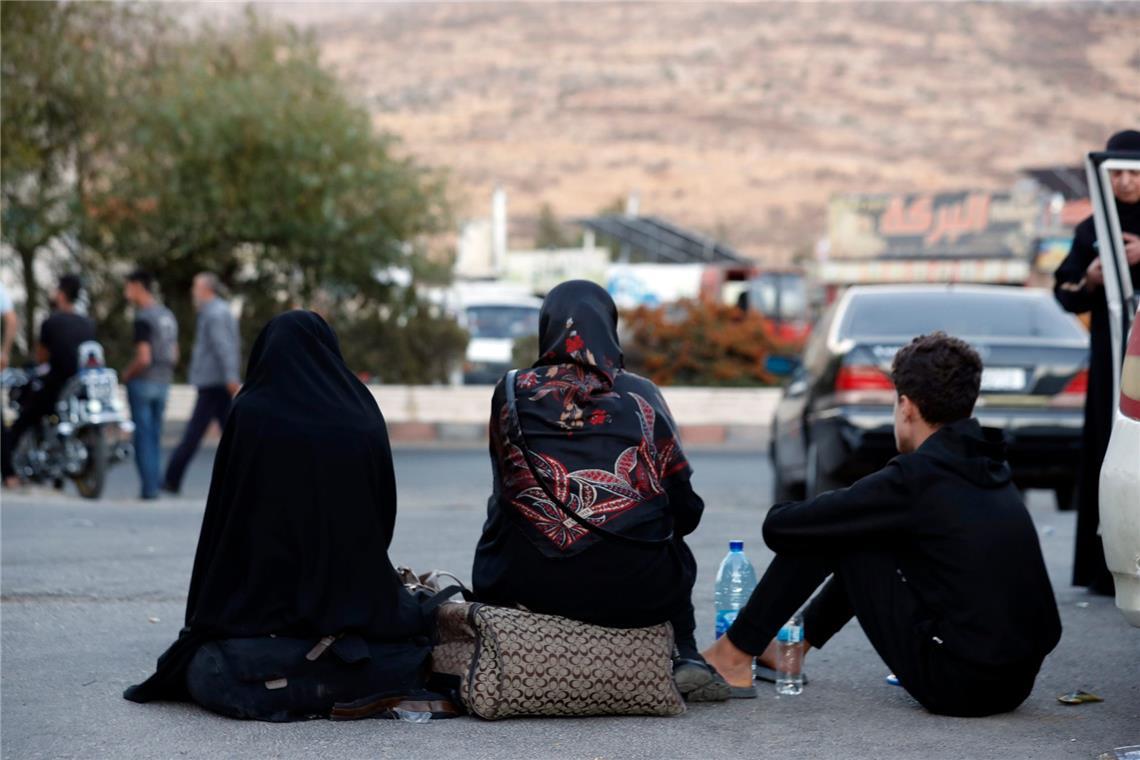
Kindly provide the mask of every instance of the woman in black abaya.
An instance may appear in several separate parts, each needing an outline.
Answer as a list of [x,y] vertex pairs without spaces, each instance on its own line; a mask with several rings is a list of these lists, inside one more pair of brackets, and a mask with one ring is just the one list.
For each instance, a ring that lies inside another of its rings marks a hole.
[[386,425],[373,397],[344,364],[334,331],[315,313],[294,310],[270,320],[253,345],[244,385],[234,404],[217,453],[191,580],[183,631],[158,662],[157,672],[144,683],[126,690],[125,698],[135,701],[194,699],[210,709],[236,717],[281,720],[327,714],[332,704],[380,694],[405,694],[419,687],[428,649],[419,605],[402,586],[387,556],[396,517],[396,488]]
[[[570,281],[551,290],[540,312],[540,356],[532,368],[517,373],[514,384],[521,439],[511,431],[505,382],[498,383],[492,399],[490,429],[493,488],[486,521],[474,560],[473,585],[477,597],[490,603],[510,605],[609,627],[642,627],[671,621],[679,654],[673,676],[688,699],[726,699],[730,687],[706,665],[695,645],[692,595],[697,565],[683,538],[696,529],[705,506],[690,484],[692,470],[683,454],[672,417],[658,389],[651,382],[625,371],[617,333],[617,309],[605,289],[586,281]],[[574,510],[580,521],[573,520],[565,510]]]
[[[1095,593],[1107,595],[1114,593],[1113,578],[1106,565],[1101,537],[1098,533],[1099,519],[1099,475],[1111,433],[1113,410],[1112,350],[1109,318],[1100,265],[1094,221],[1091,215],[1076,227],[1070,252],[1055,273],[1055,294],[1062,307],[1073,313],[1091,312],[1090,336],[1091,350],[1080,468],[1076,497],[1078,513],[1073,576],[1073,586],[1085,586]],[[1126,245],[1133,287],[1140,291],[1140,242],[1135,236],[1140,235],[1140,178],[1133,173],[1113,172],[1113,186],[1116,206]],[[1140,132],[1130,130],[1115,134],[1106,145],[1109,151],[1140,151]]]

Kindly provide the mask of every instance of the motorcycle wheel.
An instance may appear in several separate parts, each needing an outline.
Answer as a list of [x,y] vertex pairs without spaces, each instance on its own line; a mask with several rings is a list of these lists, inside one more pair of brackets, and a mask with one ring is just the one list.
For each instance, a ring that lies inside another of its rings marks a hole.
[[87,450],[88,457],[85,472],[73,479],[81,496],[88,499],[99,499],[104,489],[109,462],[109,448],[106,438],[101,429],[94,427],[83,431],[80,438]]

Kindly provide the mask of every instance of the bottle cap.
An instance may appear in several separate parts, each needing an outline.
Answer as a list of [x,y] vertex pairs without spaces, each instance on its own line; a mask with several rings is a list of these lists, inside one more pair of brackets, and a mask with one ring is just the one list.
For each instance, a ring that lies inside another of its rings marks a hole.
[[729,544],[730,551],[743,551],[744,544],[743,540],[731,540]]

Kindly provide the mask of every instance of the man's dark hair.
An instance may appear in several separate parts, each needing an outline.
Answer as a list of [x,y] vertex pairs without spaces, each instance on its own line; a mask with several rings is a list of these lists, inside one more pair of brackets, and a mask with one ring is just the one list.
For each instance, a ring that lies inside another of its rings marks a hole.
[[80,279],[77,275],[71,274],[67,274],[60,277],[58,283],[58,290],[63,293],[69,303],[74,304],[78,301],[79,295],[82,289],[82,284]]
[[970,417],[979,393],[983,363],[978,353],[965,342],[940,332],[917,337],[897,352],[892,365],[891,376],[899,396],[905,395],[917,406],[924,420],[931,425],[942,425]]
[[136,269],[127,276],[126,281],[136,283],[142,286],[145,290],[149,292],[153,291],[154,279],[154,275],[149,271],[142,269]]

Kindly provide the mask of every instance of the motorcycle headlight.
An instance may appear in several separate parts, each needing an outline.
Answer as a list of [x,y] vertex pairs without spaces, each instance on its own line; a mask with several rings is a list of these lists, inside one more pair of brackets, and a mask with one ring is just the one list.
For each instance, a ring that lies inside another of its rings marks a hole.
[[92,414],[96,414],[100,413],[103,409],[103,404],[98,400],[93,400],[87,401],[87,408],[88,412]]

